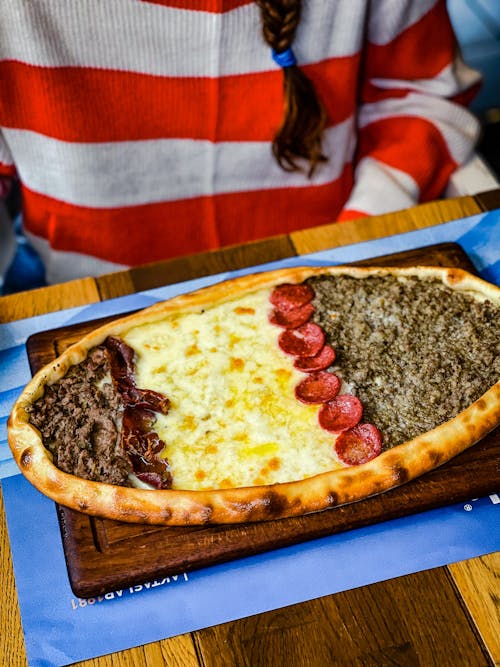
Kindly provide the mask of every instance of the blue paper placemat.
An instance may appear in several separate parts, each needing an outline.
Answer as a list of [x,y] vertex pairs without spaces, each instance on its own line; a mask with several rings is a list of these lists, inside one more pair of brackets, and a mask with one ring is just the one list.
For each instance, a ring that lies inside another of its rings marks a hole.
[[[190,573],[147,583],[88,600],[76,599],[69,586],[54,504],[36,490],[16,471],[6,440],[6,420],[12,405],[30,376],[24,341],[34,332],[146,306],[158,300],[245,273],[285,266],[338,264],[453,240],[463,247],[483,277],[500,285],[500,211],[496,211],[425,229],[363,243],[188,282],[0,326],[0,473],[29,664],[38,666],[63,665],[336,592],[499,550],[500,534],[491,527],[498,524],[500,498],[496,495],[371,526]],[[136,618],[148,620],[138,624]]]

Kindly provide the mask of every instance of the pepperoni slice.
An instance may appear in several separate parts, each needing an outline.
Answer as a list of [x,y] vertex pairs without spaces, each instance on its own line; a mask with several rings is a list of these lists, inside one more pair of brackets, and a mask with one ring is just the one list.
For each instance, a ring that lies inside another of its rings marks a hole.
[[280,336],[278,341],[281,348],[285,353],[300,357],[305,356],[314,356],[319,353],[323,346],[325,341],[325,335],[321,327],[312,322],[308,322],[294,329],[286,329]]
[[348,465],[358,465],[363,464],[375,458],[382,451],[382,438],[380,432],[374,425],[367,423],[360,423],[354,427],[340,434],[335,443],[335,450],[338,457],[342,462]]
[[325,344],[317,355],[310,357],[298,357],[294,363],[294,367],[299,370],[305,372],[312,372],[326,369],[328,367],[333,363],[336,357],[336,354],[333,348]]
[[311,303],[306,303],[306,304],[288,311],[275,309],[270,315],[269,320],[271,323],[288,329],[292,329],[297,328],[309,321],[315,309]]
[[335,397],[340,390],[341,380],[334,374],[323,370],[306,376],[295,388],[295,394],[298,400],[306,404],[326,403]]
[[348,394],[338,395],[333,399],[321,407],[318,414],[318,419],[321,427],[329,432],[338,433],[345,431],[354,427],[360,421],[363,411],[363,407],[361,401],[355,396]]
[[303,284],[295,284],[285,283],[273,289],[270,296],[271,303],[280,311],[288,311],[302,306],[311,301],[314,297],[314,291],[309,285]]

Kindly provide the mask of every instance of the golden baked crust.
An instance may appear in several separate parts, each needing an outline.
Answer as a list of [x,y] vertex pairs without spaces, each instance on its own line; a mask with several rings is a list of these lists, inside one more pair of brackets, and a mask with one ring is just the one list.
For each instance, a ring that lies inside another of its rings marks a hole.
[[108,335],[120,336],[133,326],[162,319],[168,314],[193,311],[260,288],[272,287],[283,282],[301,282],[311,276],[324,274],[347,275],[360,279],[375,275],[414,276],[423,279],[440,279],[449,288],[467,293],[478,300],[488,299],[500,306],[500,289],[460,269],[443,269],[431,267],[400,268],[317,267],[300,267],[248,275],[168,300],[99,328],[65,351],[60,357],[37,373],[15,404],[8,423],[8,439],[16,461],[21,471],[34,486],[56,502],[82,512],[121,521],[169,525],[192,525],[212,523],[235,523],[267,520],[310,513],[353,502],[396,487],[444,463],[479,440],[500,423],[500,382],[498,382],[458,416],[430,431],[384,452],[366,464],[334,470],[301,480],[271,485],[212,490],[146,490],[90,481],[63,472],[53,464],[50,452],[44,447],[38,430],[29,423],[28,408],[43,395],[45,385],[53,383],[65,375],[71,366],[84,360],[89,350],[104,341]]

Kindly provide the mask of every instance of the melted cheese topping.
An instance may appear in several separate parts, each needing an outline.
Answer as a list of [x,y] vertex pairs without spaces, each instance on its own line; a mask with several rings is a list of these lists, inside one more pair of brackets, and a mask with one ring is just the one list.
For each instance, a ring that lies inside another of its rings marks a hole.
[[297,480],[340,467],[333,450],[334,436],[321,428],[317,422],[318,406],[301,404],[295,397],[294,388],[305,375],[292,367],[294,358],[283,353],[277,344],[282,329],[267,322],[270,308],[268,290],[261,290],[237,299],[195,312],[174,315],[157,323],[147,324],[132,329],[122,338],[136,350],[136,381],[138,386],[162,392],[171,399],[169,415],[159,415],[154,428],[166,445],[164,452],[172,467],[174,489],[202,489],[250,486]]

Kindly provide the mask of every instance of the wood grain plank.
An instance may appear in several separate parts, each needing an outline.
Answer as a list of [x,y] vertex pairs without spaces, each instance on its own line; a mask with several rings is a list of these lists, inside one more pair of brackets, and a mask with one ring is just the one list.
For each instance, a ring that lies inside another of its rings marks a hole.
[[356,242],[364,241],[388,236],[438,224],[444,221],[452,220],[478,213],[483,210],[473,197],[464,197],[458,199],[438,201],[420,205],[403,211],[355,220],[339,224],[322,226],[312,229],[294,232],[290,236],[298,254],[304,254],[321,250],[349,245]]
[[205,276],[273,261],[295,254],[293,246],[289,238],[285,236],[281,236],[253,243],[245,244],[241,246],[230,246],[218,250],[181,257],[166,261],[158,262],[132,268],[128,271],[106,274],[96,279],[101,296],[103,300]]
[[173,638],[129,649],[78,663],[74,663],[75,667],[147,667],[163,665],[170,667],[199,667],[199,662],[197,656],[193,637],[189,634],[184,634]]
[[101,299],[102,301],[109,299],[135,293],[134,283],[131,275],[129,271],[114,272],[116,273],[105,274],[96,278],[96,281]]
[[100,295],[95,281],[92,277],[80,280],[74,281],[1,297],[0,304],[0,323],[12,322],[21,319],[35,316],[77,306],[81,306],[100,301]]
[[364,667],[377,667],[381,665],[430,666],[458,665],[485,666],[492,664],[485,655],[443,567],[325,597],[195,632],[195,639],[203,665],[222,667],[269,667],[269,656],[273,656],[272,667],[323,667],[327,665],[344,665]]
[[500,551],[488,555],[449,565],[448,569],[463,599],[479,633],[488,650],[493,664],[500,665]]
[[[199,666],[199,662],[193,635],[191,634],[186,634],[166,640],[158,641],[158,645],[163,659],[163,664],[169,667],[195,667]],[[148,667],[152,665],[160,665],[162,663],[158,661],[151,661],[147,663]]]
[[27,663],[24,644],[24,637],[22,629],[17,594],[15,586],[11,555],[2,494],[0,489],[0,590],[2,598],[0,606],[0,665],[12,667],[25,667]]
[[407,216],[411,221],[414,228],[423,228],[462,218],[479,213],[481,209],[474,197],[470,196],[460,198],[440,200],[427,203],[411,208],[406,211]]
[[231,246],[215,251],[177,258],[169,261],[152,264],[130,269],[130,273],[134,286],[135,292],[192,279],[270,262],[295,254],[294,248],[289,238],[285,236],[280,236],[253,243],[249,243],[239,246]]

